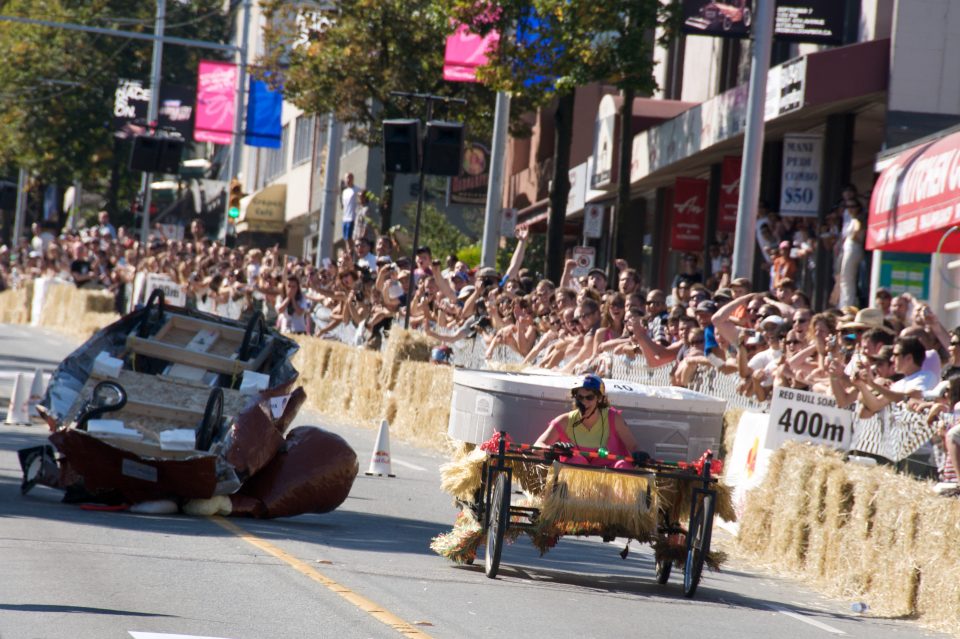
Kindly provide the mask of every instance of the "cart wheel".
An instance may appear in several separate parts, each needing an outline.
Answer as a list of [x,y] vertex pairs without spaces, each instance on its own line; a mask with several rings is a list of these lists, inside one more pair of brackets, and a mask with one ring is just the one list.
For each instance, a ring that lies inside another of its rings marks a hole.
[[247,361],[253,353],[253,349],[261,347],[265,340],[266,332],[266,326],[263,314],[258,311],[252,315],[248,321],[240,348],[238,352],[238,361]]
[[742,11],[742,21],[745,28],[750,28],[752,21],[752,13],[749,8],[745,7]]
[[485,567],[485,573],[490,579],[495,578],[499,568],[504,538],[509,519],[510,497],[509,474],[502,472],[497,475],[492,494],[486,540]]
[[[162,325],[164,317],[165,295],[162,289],[157,288],[153,290],[149,296],[143,311],[143,316],[140,323],[137,328],[137,336],[141,338],[148,338],[151,329],[154,325],[158,326]],[[156,319],[151,319],[155,313]]]
[[667,583],[671,573],[672,565],[672,561],[667,558],[656,559],[656,565],[655,574],[657,582],[662,585]]
[[706,555],[709,551],[712,526],[713,508],[713,497],[705,494],[697,506],[690,522],[687,543],[687,554],[684,573],[683,594],[691,599],[695,594],[702,575],[702,571]]
[[223,403],[224,399],[222,389],[218,387],[213,389],[210,394],[205,409],[203,419],[200,426],[197,430],[195,445],[197,451],[208,451],[210,448],[216,435],[220,429],[223,417]]

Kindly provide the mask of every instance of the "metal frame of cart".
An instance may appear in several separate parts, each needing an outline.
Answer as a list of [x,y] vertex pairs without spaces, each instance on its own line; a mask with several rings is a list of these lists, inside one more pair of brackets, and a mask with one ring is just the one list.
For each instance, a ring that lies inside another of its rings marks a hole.
[[[485,572],[488,577],[495,578],[499,570],[505,535],[509,527],[528,531],[533,529],[540,514],[540,508],[511,505],[513,469],[505,462],[539,464],[547,463],[549,451],[528,447],[508,448],[506,433],[500,433],[497,453],[490,453],[483,470],[479,505],[482,509],[477,518],[486,533]],[[712,454],[708,452],[699,472],[652,461],[644,465],[642,470],[606,469],[615,473],[653,475],[659,479],[696,480],[691,489],[691,503],[687,530],[677,529],[668,522],[662,521],[663,514],[658,511],[656,535],[662,537],[683,531],[686,537],[686,553],[683,578],[683,592],[686,597],[694,597],[701,578],[703,567],[710,549],[717,494],[713,486],[719,481],[711,475]],[[671,573],[673,558],[667,557],[656,560],[656,578],[659,584],[666,584]]]

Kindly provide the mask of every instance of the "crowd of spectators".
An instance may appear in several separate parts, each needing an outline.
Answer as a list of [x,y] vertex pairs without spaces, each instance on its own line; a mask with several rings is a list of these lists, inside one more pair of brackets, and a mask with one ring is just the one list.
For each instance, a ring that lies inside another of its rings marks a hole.
[[[526,228],[517,230],[517,245],[506,272],[471,267],[451,255],[438,259],[427,246],[416,247],[413,264],[389,235],[375,237],[370,226],[340,248],[335,261],[326,260],[318,267],[278,249],[233,249],[209,239],[196,221],[183,241],[154,235],[143,251],[127,228],[115,229],[104,212],[95,227],[57,235],[37,225],[15,248],[0,247],[0,287],[17,287],[24,279],[46,276],[71,280],[79,287],[114,291],[118,312],[124,309],[137,273],[163,274],[184,288],[188,307],[239,318],[259,310],[281,332],[333,338],[377,349],[393,325],[406,321],[435,340],[434,361],[448,363],[452,345],[471,342],[486,360],[508,361],[575,374],[589,372],[610,375],[613,360],[634,361],[648,367],[669,366],[671,383],[686,387],[706,369],[739,376],[739,392],[760,401],[768,400],[775,385],[832,395],[841,407],[855,407],[861,417],[869,417],[891,403],[908,403],[913,408],[949,415],[960,396],[960,331],[947,331],[930,307],[908,295],[879,289],[868,307],[836,306],[815,313],[806,294],[797,284],[794,243],[771,245],[769,291],[743,278],[732,279],[719,260],[719,275],[704,279],[697,255],[685,254],[669,289],[645,289],[638,272],[623,260],[615,260],[616,277],[612,282],[601,268],[578,274],[575,260],[567,260],[559,283],[544,279],[521,267],[529,242]],[[960,434],[955,426],[946,440],[947,471],[956,466]],[[778,223],[771,216],[762,229]]]

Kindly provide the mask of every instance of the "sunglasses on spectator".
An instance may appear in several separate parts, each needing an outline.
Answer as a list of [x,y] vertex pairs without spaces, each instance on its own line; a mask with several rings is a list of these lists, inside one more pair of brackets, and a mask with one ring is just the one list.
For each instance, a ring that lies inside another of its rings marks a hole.
[[704,344],[705,340],[702,338],[697,338],[699,339],[689,340],[689,343],[692,345]]
[[950,342],[950,346],[960,346],[960,341],[955,341],[951,340]]
[[788,345],[793,345],[802,344],[801,340],[797,339],[790,339],[785,342]]

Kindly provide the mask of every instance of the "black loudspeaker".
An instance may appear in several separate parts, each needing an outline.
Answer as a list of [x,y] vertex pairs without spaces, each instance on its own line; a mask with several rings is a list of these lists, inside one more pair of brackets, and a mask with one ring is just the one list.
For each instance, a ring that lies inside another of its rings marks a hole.
[[179,173],[180,162],[184,144],[183,140],[175,138],[159,138],[148,136],[136,136],[134,141],[129,164],[130,170],[154,173],[164,173],[175,174]]
[[426,126],[426,136],[424,144],[423,165],[424,174],[440,176],[460,176],[463,155],[464,133],[464,128],[461,123],[436,121],[429,121]]
[[129,167],[131,171],[153,172],[157,165],[161,144],[161,139],[148,136],[135,136],[130,158]]
[[162,140],[155,173],[179,174],[180,170],[180,165],[184,144],[183,140],[175,138],[167,138]]
[[420,166],[419,141],[419,121],[414,119],[383,120],[383,142],[384,168],[385,172],[402,173],[418,173]]

